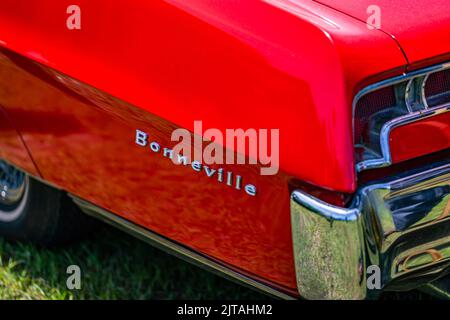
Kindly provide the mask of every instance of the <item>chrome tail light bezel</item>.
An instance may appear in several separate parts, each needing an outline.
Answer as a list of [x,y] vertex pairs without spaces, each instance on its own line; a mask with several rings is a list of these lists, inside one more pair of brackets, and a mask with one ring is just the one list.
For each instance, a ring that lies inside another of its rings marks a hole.
[[[356,163],[356,171],[359,172],[370,169],[390,166],[392,163],[392,158],[389,143],[389,137],[392,130],[397,127],[446,112],[450,111],[450,101],[440,105],[429,107],[425,92],[426,82],[430,75],[440,71],[450,69],[450,62],[437,65],[408,73],[370,85],[359,92],[355,97],[353,101],[353,130],[355,130],[355,122],[358,103],[362,97],[368,94],[381,89],[392,86],[396,86],[400,93],[405,114],[389,120],[382,124],[379,134],[378,150],[367,154],[373,155]],[[361,146],[355,144],[355,149]]]

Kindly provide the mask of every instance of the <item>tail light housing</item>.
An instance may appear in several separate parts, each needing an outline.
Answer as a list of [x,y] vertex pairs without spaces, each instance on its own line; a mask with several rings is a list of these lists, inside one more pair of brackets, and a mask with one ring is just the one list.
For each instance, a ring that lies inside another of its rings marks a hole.
[[367,169],[388,166],[394,163],[407,160],[445,149],[450,147],[450,104],[450,63],[437,66],[387,80],[363,89],[355,98],[353,106],[354,110],[354,139],[357,164],[357,171],[362,171]]

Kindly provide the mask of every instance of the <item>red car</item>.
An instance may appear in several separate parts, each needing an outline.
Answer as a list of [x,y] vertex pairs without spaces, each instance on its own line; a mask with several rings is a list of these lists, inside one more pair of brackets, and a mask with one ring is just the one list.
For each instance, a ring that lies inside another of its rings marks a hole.
[[[67,240],[87,227],[86,212],[179,255],[276,296],[285,298],[332,299],[377,298],[382,291],[426,288],[450,297],[450,14],[448,0],[419,1],[365,0],[235,0],[97,1],[16,0],[0,1],[0,233],[5,237],[49,244]],[[174,134],[192,132],[194,140],[183,146],[206,150],[208,146],[220,147],[237,162],[192,161],[184,152],[176,153]],[[218,139],[229,130],[244,134],[244,141]],[[254,138],[270,140],[267,144],[254,144]]]

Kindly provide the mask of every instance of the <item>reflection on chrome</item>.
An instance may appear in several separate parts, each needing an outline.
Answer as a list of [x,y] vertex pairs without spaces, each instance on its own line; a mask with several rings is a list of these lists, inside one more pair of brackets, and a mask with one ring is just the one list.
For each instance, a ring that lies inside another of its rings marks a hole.
[[443,277],[450,270],[450,163],[416,174],[391,181],[365,186],[359,190],[350,208],[343,208],[330,205],[301,191],[293,191],[291,203],[291,217],[293,229],[294,251],[298,290],[302,296],[311,299],[351,299],[374,298],[380,294],[379,290],[368,290],[366,284],[366,268],[370,265],[378,265],[382,272],[382,289],[393,290],[409,290]]

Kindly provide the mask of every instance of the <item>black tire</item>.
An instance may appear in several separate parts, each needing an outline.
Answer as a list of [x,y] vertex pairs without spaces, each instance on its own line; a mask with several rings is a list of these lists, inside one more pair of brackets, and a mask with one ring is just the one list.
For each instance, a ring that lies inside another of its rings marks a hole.
[[[41,182],[12,167],[12,169],[17,171],[16,175],[23,178],[23,184],[21,181],[21,196],[13,199],[16,201],[6,201],[2,191],[4,187],[5,179],[0,179],[0,235],[9,240],[20,241],[27,241],[42,245],[54,245],[64,243],[78,238],[88,231],[92,229],[93,223],[92,219],[81,212],[65,193]],[[0,169],[8,165],[1,161]]]

